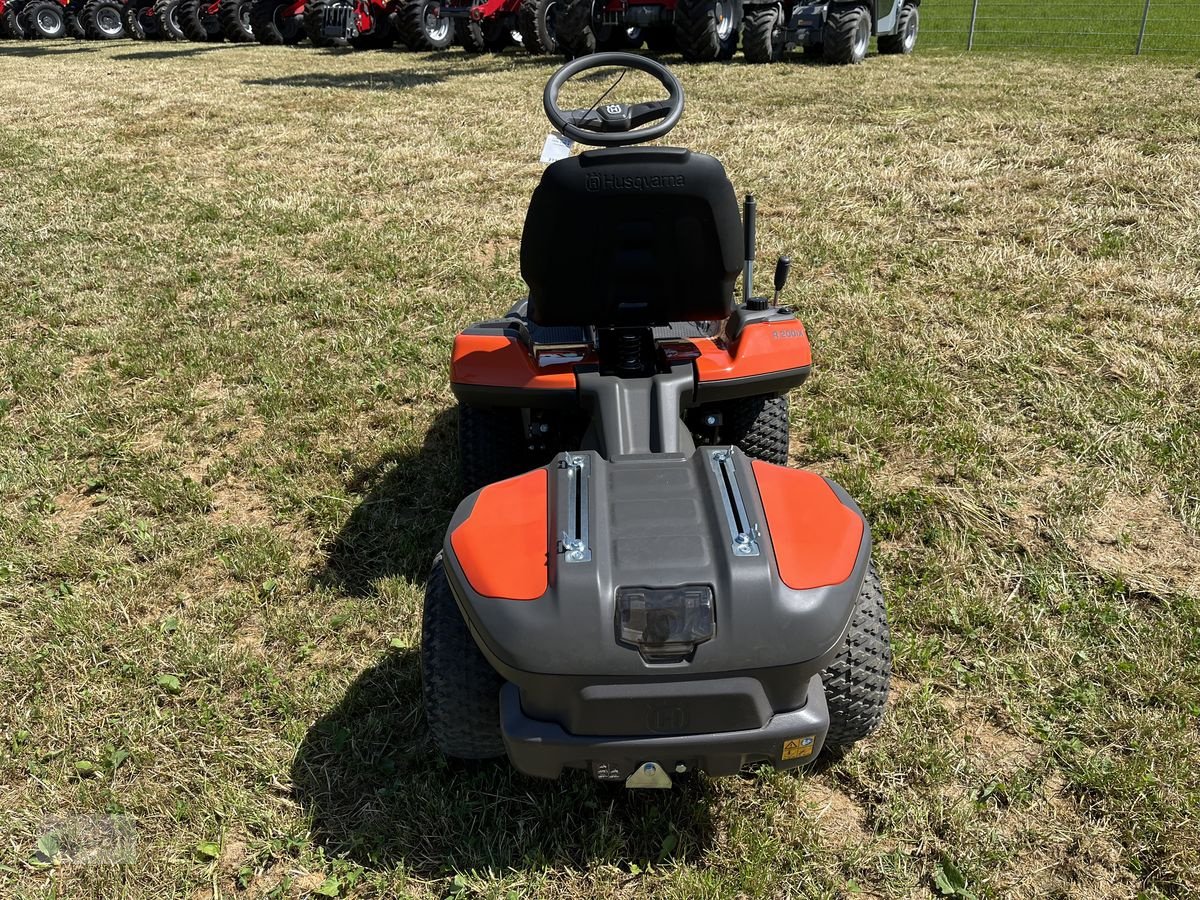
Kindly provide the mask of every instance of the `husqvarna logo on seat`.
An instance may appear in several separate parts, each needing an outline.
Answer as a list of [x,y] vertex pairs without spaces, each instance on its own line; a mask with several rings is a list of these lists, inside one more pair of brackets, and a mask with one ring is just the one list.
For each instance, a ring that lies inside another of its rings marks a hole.
[[586,190],[592,192],[612,190],[622,190],[637,191],[668,188],[682,188],[685,184],[685,175],[654,175],[648,176],[616,175],[615,174],[587,174],[585,184]]

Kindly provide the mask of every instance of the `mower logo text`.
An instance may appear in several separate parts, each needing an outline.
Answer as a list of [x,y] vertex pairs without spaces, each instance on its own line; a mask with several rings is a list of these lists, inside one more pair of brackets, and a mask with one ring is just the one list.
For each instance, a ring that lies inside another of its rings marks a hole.
[[608,190],[621,190],[640,191],[667,188],[682,188],[685,184],[685,175],[624,176],[609,174],[591,174],[586,177],[585,187],[588,192],[596,192]]

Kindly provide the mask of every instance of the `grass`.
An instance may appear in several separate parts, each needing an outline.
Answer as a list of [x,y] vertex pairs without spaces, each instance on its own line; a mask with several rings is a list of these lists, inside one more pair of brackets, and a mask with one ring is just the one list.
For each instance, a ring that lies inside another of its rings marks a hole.
[[[456,500],[453,402],[445,371],[454,330],[503,309],[521,291],[517,255],[523,208],[540,172],[540,91],[551,66],[528,58],[124,44],[5,45],[0,51],[0,284],[0,635],[0,895],[14,897],[797,897],[802,896],[1185,897],[1200,886],[1200,281],[1200,113],[1195,66],[1165,61],[934,56],[871,59],[860,68],[677,66],[690,97],[677,142],[721,155],[738,189],[759,195],[762,257],[790,251],[797,261],[789,296],[809,324],[818,367],[792,401],[794,462],[840,479],[873,523],[894,630],[897,682],[882,730],[845,759],[805,774],[694,781],[669,794],[612,793],[579,776],[542,784],[498,766],[449,769],[433,751],[421,720],[416,656],[422,579]],[[120,864],[85,865],[44,838],[62,819],[111,825],[107,839],[79,838]]]
[[1147,22],[1142,52],[1190,53],[1200,52],[1200,32],[1195,23],[1200,4],[1193,0],[1150,0],[1148,13],[1145,0],[1111,0],[1105,4],[1076,0],[925,0],[921,7],[924,45],[966,49],[973,9],[978,1],[974,49],[1052,49],[1060,51],[1088,51],[1115,54],[1134,54],[1144,14]]

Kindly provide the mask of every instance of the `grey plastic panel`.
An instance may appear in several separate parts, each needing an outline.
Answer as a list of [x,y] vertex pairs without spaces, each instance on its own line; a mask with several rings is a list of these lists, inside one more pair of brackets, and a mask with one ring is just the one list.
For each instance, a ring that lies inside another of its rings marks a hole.
[[[820,677],[814,676],[807,681],[807,700],[801,708],[772,716],[762,727],[687,735],[607,737],[571,734],[555,723],[529,718],[522,709],[519,692],[513,684],[505,684],[501,691],[501,727],[508,756],[517,769],[534,777],[557,778],[564,768],[586,769],[601,780],[622,781],[643,762],[655,761],[671,772],[679,765],[688,771],[699,769],[713,775],[732,775],[751,764],[766,762],[782,770],[812,763],[820,754],[830,724]],[[811,739],[804,756],[783,759],[787,741]]]
[[[470,627],[484,651],[510,680],[522,678],[518,673],[630,678],[682,679],[790,666],[826,659],[842,639],[870,557],[870,533],[864,522],[864,537],[851,575],[843,584],[797,592],[786,587],[779,578],[770,533],[763,527],[761,555],[737,558],[730,547],[721,490],[709,462],[710,447],[690,454],[646,454],[609,462],[589,451],[591,561],[566,565],[557,551],[557,537],[567,519],[568,481],[556,462],[549,465],[549,589],[538,601],[516,602],[482,597],[470,590],[447,537],[444,547],[449,579]],[[619,643],[616,637],[615,590],[620,586],[673,587],[688,584],[709,584],[715,593],[716,631],[713,639],[698,647],[690,661],[668,664],[646,663],[636,649]],[[766,523],[748,458],[733,449],[750,521]],[[455,511],[450,533],[469,515],[474,494]],[[839,486],[831,484],[841,501],[861,516],[858,508]]]

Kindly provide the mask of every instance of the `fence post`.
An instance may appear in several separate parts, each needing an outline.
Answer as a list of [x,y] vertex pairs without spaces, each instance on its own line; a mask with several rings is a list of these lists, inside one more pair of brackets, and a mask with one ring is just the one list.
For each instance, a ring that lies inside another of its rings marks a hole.
[[[977,16],[979,4],[979,0],[973,0],[969,30],[967,50],[969,51],[973,49],[974,38],[975,34]],[[1145,0],[1148,8],[1150,0]]]
[[1145,0],[1135,51],[1135,55],[1140,55],[1142,51],[1143,47],[1149,13],[1151,5],[1151,0]]

